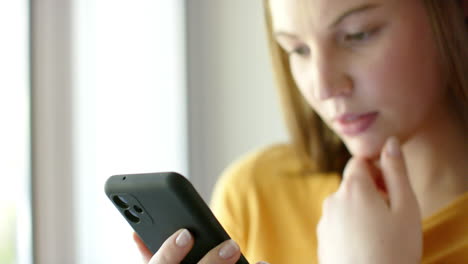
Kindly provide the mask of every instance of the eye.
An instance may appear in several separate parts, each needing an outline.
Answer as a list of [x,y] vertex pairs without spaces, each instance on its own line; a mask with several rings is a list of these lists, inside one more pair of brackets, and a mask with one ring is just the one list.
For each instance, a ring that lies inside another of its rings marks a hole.
[[370,35],[369,32],[358,32],[360,33],[350,34],[346,35],[345,38],[346,41],[362,41],[368,39]]
[[354,44],[363,43],[369,41],[378,31],[378,29],[374,29],[372,30],[364,31],[352,34],[346,34],[343,41],[346,43],[350,44]]
[[310,50],[306,45],[302,45],[295,48],[291,51],[287,53],[290,55],[290,56],[296,54],[302,57],[308,56],[310,54]]

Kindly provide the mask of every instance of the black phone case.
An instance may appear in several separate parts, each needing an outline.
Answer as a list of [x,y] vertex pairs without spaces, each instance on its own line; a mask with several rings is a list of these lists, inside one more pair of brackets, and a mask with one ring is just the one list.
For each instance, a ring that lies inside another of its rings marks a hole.
[[[184,176],[174,172],[162,172],[158,173],[117,175],[110,177],[105,183],[105,193],[150,250],[155,253],[167,238],[179,229],[184,228],[189,229],[195,240],[193,248],[181,263],[186,264],[195,264],[209,251],[224,241],[231,239],[206,204],[192,185]],[[242,255],[237,264],[249,264]]]

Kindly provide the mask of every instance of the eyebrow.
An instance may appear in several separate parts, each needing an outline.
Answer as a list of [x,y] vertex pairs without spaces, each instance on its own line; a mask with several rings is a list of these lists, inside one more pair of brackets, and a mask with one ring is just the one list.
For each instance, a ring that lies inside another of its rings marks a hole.
[[[332,23],[327,27],[330,28],[330,29],[337,26],[339,24],[346,18],[352,15],[373,9],[374,9],[380,6],[381,5],[375,4],[363,4],[365,5],[358,6],[351,9],[345,12],[341,15]],[[283,31],[278,31],[273,34],[277,37],[278,37],[282,36],[290,38],[296,38],[298,37],[294,34]]]
[[330,28],[336,27],[339,24],[347,17],[354,14],[361,13],[365,11],[370,11],[368,10],[374,9],[380,6],[381,5],[375,4],[364,4],[364,5],[353,8],[347,11],[337,18],[329,27]]

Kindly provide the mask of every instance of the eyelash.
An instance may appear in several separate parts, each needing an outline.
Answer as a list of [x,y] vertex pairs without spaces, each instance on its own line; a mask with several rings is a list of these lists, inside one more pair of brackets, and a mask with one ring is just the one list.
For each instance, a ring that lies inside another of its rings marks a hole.
[[343,41],[347,43],[354,44],[364,43],[365,42],[371,39],[379,30],[379,28],[374,28],[376,29],[366,30],[368,31],[363,31],[351,34],[345,34]]
[[[345,34],[343,40],[343,42],[348,43],[348,45],[354,45],[363,43],[371,39],[379,30],[379,28],[369,30],[365,31],[363,31],[351,34]],[[301,45],[288,52],[289,57],[290,56],[298,54],[301,58],[302,57],[309,55],[310,51],[310,49],[305,45]]]
[[[304,44],[293,49],[292,51],[288,52],[289,56],[296,54],[302,57],[305,56],[307,56],[310,52],[309,48],[306,46]],[[303,53],[306,52],[306,54]]]

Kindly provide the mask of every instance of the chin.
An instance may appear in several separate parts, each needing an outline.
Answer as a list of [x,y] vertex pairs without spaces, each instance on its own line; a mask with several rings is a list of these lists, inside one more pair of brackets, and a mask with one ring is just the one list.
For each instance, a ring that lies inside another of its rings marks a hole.
[[375,159],[379,157],[381,153],[384,144],[384,140],[370,139],[365,139],[367,140],[356,138],[352,138],[354,139],[349,139],[343,140],[348,150],[353,156],[360,157],[367,159]]

